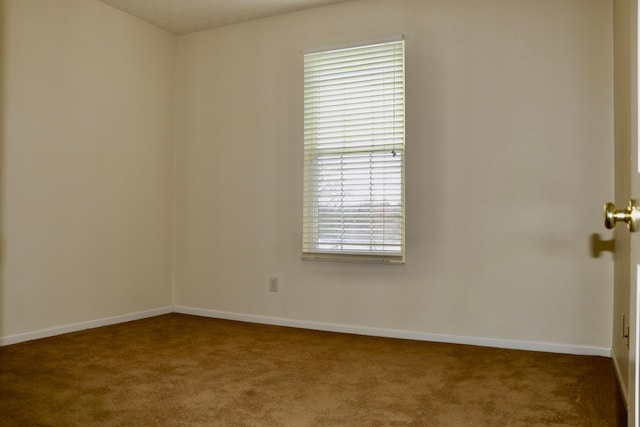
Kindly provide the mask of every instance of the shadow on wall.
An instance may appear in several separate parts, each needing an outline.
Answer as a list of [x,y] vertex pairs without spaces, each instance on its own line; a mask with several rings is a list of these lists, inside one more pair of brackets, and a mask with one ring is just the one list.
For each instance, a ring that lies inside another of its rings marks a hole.
[[590,253],[592,258],[600,258],[603,252],[609,252],[613,254],[615,250],[615,239],[611,238],[610,240],[603,240],[599,233],[592,233],[590,240]]

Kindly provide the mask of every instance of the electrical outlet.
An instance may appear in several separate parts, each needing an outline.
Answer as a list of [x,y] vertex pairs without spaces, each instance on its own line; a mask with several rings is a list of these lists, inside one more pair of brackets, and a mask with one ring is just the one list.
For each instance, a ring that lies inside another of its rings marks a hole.
[[272,292],[277,292],[278,290],[278,278],[276,277],[270,277],[269,282],[269,291]]

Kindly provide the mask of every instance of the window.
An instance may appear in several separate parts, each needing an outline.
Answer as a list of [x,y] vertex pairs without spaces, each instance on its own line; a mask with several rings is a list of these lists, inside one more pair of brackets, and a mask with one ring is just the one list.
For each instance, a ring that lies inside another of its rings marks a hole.
[[303,259],[362,261],[404,263],[404,160],[405,156],[404,81],[404,39],[348,48],[309,53],[304,54],[304,160]]

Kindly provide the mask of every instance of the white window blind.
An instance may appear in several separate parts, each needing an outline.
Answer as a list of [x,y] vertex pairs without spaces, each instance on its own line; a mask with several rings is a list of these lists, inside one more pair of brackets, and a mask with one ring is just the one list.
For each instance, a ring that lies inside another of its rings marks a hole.
[[303,259],[349,260],[400,263],[404,262],[404,183],[405,133],[404,40],[304,54],[304,162]]

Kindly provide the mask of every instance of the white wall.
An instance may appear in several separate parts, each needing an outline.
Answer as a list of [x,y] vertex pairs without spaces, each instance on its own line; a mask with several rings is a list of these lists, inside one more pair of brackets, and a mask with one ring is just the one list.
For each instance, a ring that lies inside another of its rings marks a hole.
[[[83,0],[0,0],[3,22],[0,107],[2,270],[0,286],[0,338],[162,307],[172,304],[206,313],[232,312],[243,316],[402,331],[484,339],[557,344],[562,348],[610,349],[612,336],[612,257],[591,258],[590,235],[611,236],[602,231],[601,206],[613,193],[612,3],[600,0],[484,0],[362,0],[200,32],[177,38],[98,2]],[[400,266],[304,262],[300,261],[302,148],[302,50],[400,34],[407,36],[407,264]],[[174,135],[176,144],[175,301],[171,296],[172,163]],[[280,277],[279,293],[268,293],[268,276]]]
[[171,273],[173,66],[176,37],[94,0],[4,0],[0,4],[3,16],[2,97],[0,106],[2,163],[1,224],[3,238],[2,271],[0,286],[0,338],[71,324],[169,306],[172,302]]
[[[486,0],[362,0],[195,33],[177,39],[176,271],[175,304],[181,307],[301,321],[523,342],[550,343],[573,348],[585,347],[609,351],[612,336],[612,259],[608,256],[590,257],[590,235],[603,232],[600,206],[613,195],[612,2],[600,0]],[[302,50],[382,37],[401,33],[407,36],[407,265],[401,266],[306,262],[300,261],[302,173]],[[268,278],[272,275],[280,278],[280,292],[268,293]]]

